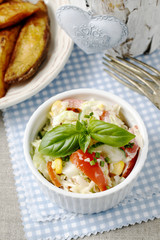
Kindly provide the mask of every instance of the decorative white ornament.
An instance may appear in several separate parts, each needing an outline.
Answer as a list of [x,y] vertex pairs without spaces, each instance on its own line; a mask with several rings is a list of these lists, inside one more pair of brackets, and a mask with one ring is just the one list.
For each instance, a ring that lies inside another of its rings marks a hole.
[[82,50],[88,54],[100,52],[105,50],[109,48],[112,48],[119,45],[126,40],[128,33],[127,26],[121,21],[119,19],[112,16],[102,15],[95,15],[90,11],[85,11],[75,6],[66,5],[59,8],[56,13],[57,20],[59,24],[63,29],[73,40]]

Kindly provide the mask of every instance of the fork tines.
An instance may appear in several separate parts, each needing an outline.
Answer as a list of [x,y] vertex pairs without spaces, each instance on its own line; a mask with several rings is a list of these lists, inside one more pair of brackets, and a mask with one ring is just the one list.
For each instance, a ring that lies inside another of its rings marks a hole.
[[148,98],[160,109],[160,73],[158,70],[139,60],[131,57],[129,57],[125,59],[118,57],[115,58],[105,53],[105,57],[103,57],[104,62],[103,63],[107,68],[104,69],[107,73],[126,86],[133,90],[139,92],[137,93],[143,94]]

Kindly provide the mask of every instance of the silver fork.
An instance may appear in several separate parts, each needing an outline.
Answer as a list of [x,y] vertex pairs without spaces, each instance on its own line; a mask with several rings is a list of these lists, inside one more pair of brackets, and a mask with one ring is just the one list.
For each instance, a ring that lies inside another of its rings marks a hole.
[[127,58],[128,60],[118,57],[115,58],[107,54],[104,55],[107,57],[103,57],[103,63],[107,68],[104,69],[107,73],[113,77],[121,83],[133,90],[139,93],[145,95],[160,111],[160,71],[137,59],[131,57]]

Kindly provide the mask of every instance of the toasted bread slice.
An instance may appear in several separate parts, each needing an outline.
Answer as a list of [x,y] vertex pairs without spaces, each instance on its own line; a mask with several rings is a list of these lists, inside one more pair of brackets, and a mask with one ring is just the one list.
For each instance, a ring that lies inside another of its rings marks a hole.
[[37,72],[38,68],[46,56],[47,55],[49,39],[50,38],[49,21],[47,9],[44,3],[44,2],[41,1],[36,4],[40,7],[40,10],[38,11],[28,19],[27,20],[25,24],[22,28],[17,41],[11,60],[5,75],[5,82],[10,83],[26,80],[32,76]]
[[3,30],[0,31],[0,97],[3,97],[5,94],[7,90],[8,86],[9,85],[4,82],[4,78],[5,72],[8,66],[10,58],[12,53],[18,36],[21,27],[20,25],[18,26],[10,27],[10,28]]
[[17,23],[21,22],[24,19],[28,17],[32,14],[36,12],[39,8],[38,5],[33,4],[28,2],[12,1],[8,1],[10,2],[7,2],[0,4],[0,29],[2,29],[16,24]]

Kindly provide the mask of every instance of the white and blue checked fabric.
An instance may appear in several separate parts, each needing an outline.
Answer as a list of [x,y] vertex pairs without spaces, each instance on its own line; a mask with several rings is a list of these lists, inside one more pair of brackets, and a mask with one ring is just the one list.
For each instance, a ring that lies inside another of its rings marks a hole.
[[[5,125],[9,146],[11,159],[15,177],[15,181],[18,195],[24,229],[27,239],[33,240],[44,239],[42,240],[68,239],[86,236],[100,232],[108,231],[144,221],[160,217],[160,133],[160,112],[149,100],[125,87],[109,76],[103,71],[102,60],[102,54],[87,55],[75,46],[68,62],[58,77],[43,90],[31,98],[21,103],[7,109],[3,111]],[[89,215],[85,215],[69,213],[64,210],[59,208],[48,200],[40,190],[25,161],[22,144],[25,127],[27,122],[32,114],[37,108],[42,103],[52,96],[60,92],[78,88],[93,88],[102,89],[113,93],[125,99],[138,111],[145,123],[148,131],[149,139],[149,148],[148,157],[144,167],[137,181],[135,186],[129,196],[117,206],[105,212]],[[141,60],[159,69],[160,61],[160,49],[152,54],[138,57]]]

